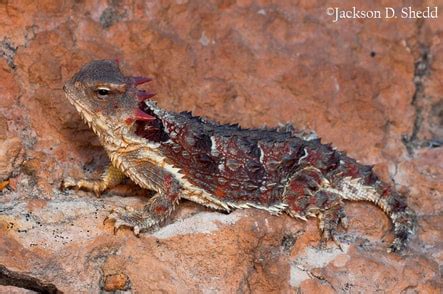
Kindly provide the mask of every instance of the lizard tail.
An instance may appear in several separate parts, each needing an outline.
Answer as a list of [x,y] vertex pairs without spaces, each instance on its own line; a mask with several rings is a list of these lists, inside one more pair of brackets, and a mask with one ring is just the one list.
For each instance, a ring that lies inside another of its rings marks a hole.
[[415,212],[407,206],[406,199],[387,184],[381,181],[372,170],[372,167],[359,164],[354,160],[346,156],[342,156],[340,161],[332,176],[335,190],[338,190],[343,199],[358,201],[368,201],[372,202],[383,210],[388,215],[392,222],[394,231],[395,238],[388,250],[390,252],[402,251],[416,231],[417,219]]

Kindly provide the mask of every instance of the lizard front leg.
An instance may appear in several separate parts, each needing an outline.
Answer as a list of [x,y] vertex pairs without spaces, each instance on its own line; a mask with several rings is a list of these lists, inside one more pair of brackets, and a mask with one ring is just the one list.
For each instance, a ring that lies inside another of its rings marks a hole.
[[167,175],[164,179],[164,184],[162,190],[157,193],[156,195],[149,199],[148,203],[140,210],[135,210],[131,207],[121,208],[116,208],[107,218],[115,221],[114,226],[114,232],[118,230],[122,226],[126,226],[132,228],[135,234],[137,235],[142,231],[148,229],[157,224],[169,216],[174,209],[180,198],[180,186],[171,176]]
[[107,168],[103,174],[101,180],[85,180],[87,179],[76,180],[70,177],[65,178],[62,184],[62,188],[74,188],[83,189],[89,191],[93,191],[98,198],[102,192],[119,184],[126,177],[125,174],[111,164]]

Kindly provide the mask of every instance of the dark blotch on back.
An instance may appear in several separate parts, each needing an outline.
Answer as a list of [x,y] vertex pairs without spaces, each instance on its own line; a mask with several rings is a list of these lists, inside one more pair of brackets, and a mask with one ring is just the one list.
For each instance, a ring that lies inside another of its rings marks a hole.
[[199,134],[194,137],[195,142],[194,145],[195,148],[205,152],[206,153],[210,153],[211,149],[211,140],[209,136],[205,134]]

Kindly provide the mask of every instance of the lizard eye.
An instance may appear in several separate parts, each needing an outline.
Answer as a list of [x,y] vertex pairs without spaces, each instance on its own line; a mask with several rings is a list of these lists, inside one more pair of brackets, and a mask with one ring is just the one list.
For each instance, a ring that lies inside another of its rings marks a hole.
[[111,90],[109,88],[105,87],[98,87],[95,92],[96,92],[96,96],[100,99],[106,99],[109,95],[111,92]]

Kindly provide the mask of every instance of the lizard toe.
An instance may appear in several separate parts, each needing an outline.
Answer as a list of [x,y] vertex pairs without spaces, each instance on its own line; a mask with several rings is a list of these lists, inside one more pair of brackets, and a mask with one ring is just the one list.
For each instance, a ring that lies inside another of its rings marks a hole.
[[66,177],[66,178],[62,180],[61,187],[63,189],[68,189],[75,188],[77,185],[77,181],[75,180],[71,177]]
[[108,215],[107,220],[114,220],[114,232],[117,232],[122,226],[131,228],[137,237],[141,231],[150,228],[157,223],[150,217],[145,215],[142,211],[136,210],[131,207],[126,207],[125,209],[121,208],[116,208]]

